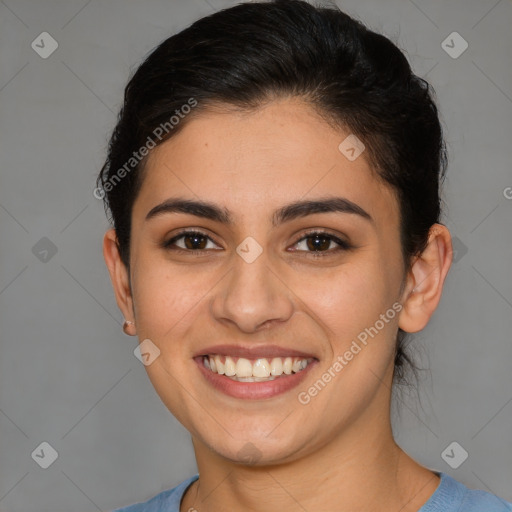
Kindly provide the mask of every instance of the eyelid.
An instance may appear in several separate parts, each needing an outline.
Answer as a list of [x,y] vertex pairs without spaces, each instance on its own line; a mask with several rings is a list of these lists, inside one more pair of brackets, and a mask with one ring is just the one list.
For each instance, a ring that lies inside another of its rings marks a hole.
[[300,232],[300,238],[297,239],[297,241],[300,241],[308,236],[316,235],[329,235],[330,237],[340,239],[340,241],[344,242],[348,244],[348,241],[345,242],[342,238],[344,236],[341,234],[337,234],[333,232],[327,228],[311,228]]
[[[183,228],[176,233],[169,239],[162,243],[162,247],[166,249],[170,248],[177,240],[181,238],[185,235],[194,235],[194,234],[203,236],[217,245],[220,246],[220,244],[210,235],[199,228]],[[199,252],[205,252],[205,249],[199,250],[183,249],[179,247],[175,251],[181,251],[190,253]]]
[[341,251],[347,251],[354,248],[353,244],[342,238],[343,237],[333,233],[329,230],[324,228],[314,228],[302,233],[298,239],[292,245],[294,246],[306,239],[312,237],[316,235],[321,236],[325,236],[326,238],[330,238],[333,242],[337,243],[339,247],[335,249],[330,249],[326,251],[296,251],[309,254],[318,255],[325,255],[337,253]]
[[[344,251],[348,251],[356,247],[350,242],[324,228],[313,228],[301,233],[300,237],[296,239],[292,246],[295,246],[299,243],[308,238],[316,235],[320,236],[324,235],[339,246],[334,249],[330,249],[326,251],[314,251],[294,250],[291,252],[302,253],[315,257],[319,257],[331,255]],[[199,228],[183,228],[172,236],[169,240],[165,241],[161,244],[163,249],[190,254],[206,253],[213,249],[184,249],[180,247],[172,247],[179,239],[186,235],[199,235],[204,237],[215,244],[219,246],[220,244],[208,234]]]

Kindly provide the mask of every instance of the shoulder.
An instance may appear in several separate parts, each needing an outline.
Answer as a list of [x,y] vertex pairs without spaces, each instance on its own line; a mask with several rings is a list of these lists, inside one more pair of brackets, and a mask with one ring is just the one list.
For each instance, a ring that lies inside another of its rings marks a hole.
[[440,473],[441,481],[438,488],[428,501],[418,512],[512,512],[512,504],[491,493],[480,490],[472,490],[468,488],[463,484],[452,477],[444,473]]
[[135,504],[112,511],[115,512],[159,512],[164,510],[167,512],[179,512],[179,508],[182,497],[185,493],[186,489],[196,480],[198,479],[198,475],[195,475],[173,488],[162,492],[145,502]]

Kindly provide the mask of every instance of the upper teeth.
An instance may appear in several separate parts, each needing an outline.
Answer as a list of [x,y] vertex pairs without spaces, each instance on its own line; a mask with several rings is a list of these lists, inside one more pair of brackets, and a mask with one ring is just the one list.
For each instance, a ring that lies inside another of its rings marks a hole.
[[207,355],[203,359],[205,367],[216,373],[232,377],[250,378],[251,377],[261,378],[274,377],[284,374],[289,375],[293,372],[296,373],[304,369],[312,359],[286,357],[286,358],[275,357],[269,360],[268,358],[259,358],[252,362],[248,359],[244,358],[236,358],[228,356],[212,355]]

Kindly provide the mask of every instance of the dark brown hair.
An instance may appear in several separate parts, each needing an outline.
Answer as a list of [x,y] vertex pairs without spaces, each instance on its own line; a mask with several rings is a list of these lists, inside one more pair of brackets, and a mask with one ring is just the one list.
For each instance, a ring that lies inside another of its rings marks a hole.
[[[334,7],[315,7],[302,0],[276,0],[236,5],[198,20],[189,27],[163,41],[138,68],[125,89],[124,102],[109,144],[108,156],[97,180],[97,186],[115,228],[122,261],[129,267],[131,215],[133,204],[142,182],[146,149],[167,140],[204,109],[216,105],[250,111],[275,98],[289,96],[302,97],[329,122],[347,128],[364,143],[377,176],[392,187],[400,205],[400,229],[404,268],[408,271],[413,258],[426,248],[430,226],[440,221],[441,212],[439,187],[446,169],[446,150],[431,86],[413,73],[404,54],[387,38],[368,29],[361,23]],[[395,380],[404,381],[404,362],[414,368],[412,360],[405,352],[406,333],[399,329],[396,346]]]

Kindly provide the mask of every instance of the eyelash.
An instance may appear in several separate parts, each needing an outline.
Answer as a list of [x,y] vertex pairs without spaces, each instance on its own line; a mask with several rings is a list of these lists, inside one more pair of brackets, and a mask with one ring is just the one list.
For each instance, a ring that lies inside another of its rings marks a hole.
[[[354,248],[351,244],[325,231],[312,230],[305,233],[293,244],[294,246],[307,239],[317,236],[320,236],[336,243],[340,246],[334,250],[330,249],[326,251],[309,251],[295,250],[298,252],[305,252],[310,254],[314,258],[319,258],[332,255],[332,254],[350,250]],[[185,230],[180,232],[175,236],[162,244],[162,248],[181,253],[194,254],[198,255],[208,250],[206,249],[187,249],[172,247],[175,242],[185,236],[197,236],[204,237],[215,243],[213,239],[201,231],[193,230]]]

